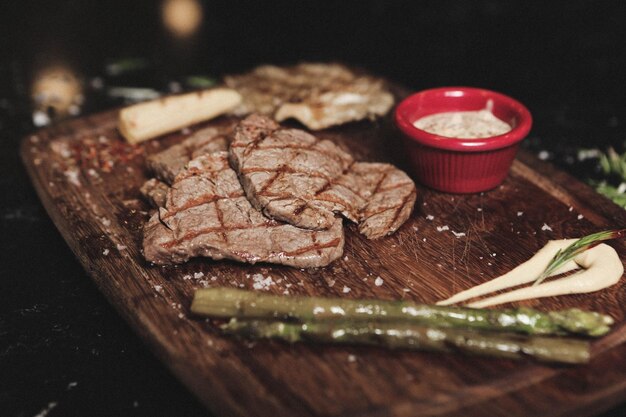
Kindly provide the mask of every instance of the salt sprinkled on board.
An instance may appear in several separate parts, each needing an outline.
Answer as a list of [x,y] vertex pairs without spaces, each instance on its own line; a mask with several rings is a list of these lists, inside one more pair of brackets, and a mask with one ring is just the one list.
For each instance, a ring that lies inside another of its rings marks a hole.
[[349,287],[345,286],[344,285],[342,292],[344,293],[348,293],[352,290]]
[[552,228],[545,223],[544,223],[541,229],[543,231],[552,231]]
[[76,169],[69,169],[65,171],[64,170],[64,174],[70,183],[80,188],[81,184],[79,177],[79,171]]
[[111,225],[111,221],[108,219],[104,217],[103,217],[101,218],[100,219],[101,223],[106,227],[109,227]]
[[578,220],[580,220],[584,218],[585,217],[581,214],[580,213],[577,217]]
[[348,259],[349,259],[347,255],[343,258],[345,260],[343,261],[348,261]]
[[116,247],[118,251],[126,250],[127,248],[127,246],[119,244],[117,244]]
[[212,276],[211,279],[211,281],[216,281],[218,279],[217,276]]
[[445,225],[443,226],[437,226],[436,228],[438,232],[445,231],[449,230],[449,226]]
[[356,362],[356,356],[352,354],[349,354],[348,357],[348,362],[352,363]]
[[573,211],[573,207],[571,205],[568,209],[569,212],[572,212]]
[[434,220],[434,216],[429,214],[429,215],[426,216],[426,219],[430,221]]
[[461,232],[451,231],[453,235],[457,238],[463,237],[467,235],[463,232]]
[[191,274],[187,274],[182,277],[184,281],[185,280],[191,280],[192,276]]
[[109,253],[110,252],[108,248],[106,249],[101,253],[105,256],[107,256]]
[[252,287],[256,290],[268,290],[270,286],[274,283],[271,276],[266,277],[266,278],[261,274],[258,273],[251,276],[254,282]]
[[69,390],[70,390],[78,385],[78,382],[74,381],[69,383],[66,389]]
[[154,291],[161,292],[162,290],[162,286],[160,285],[155,285],[153,288],[156,290]]
[[195,279],[199,279],[203,277],[204,277],[204,273],[202,272],[197,272],[193,274],[193,278]]
[[517,214],[518,217],[520,217],[524,214],[523,213],[522,211],[518,211]]
[[484,209],[480,207],[478,208],[477,209],[478,212],[482,212],[483,210]]
[[382,286],[384,282],[384,280],[379,276],[377,276],[374,282],[375,285],[378,286]]

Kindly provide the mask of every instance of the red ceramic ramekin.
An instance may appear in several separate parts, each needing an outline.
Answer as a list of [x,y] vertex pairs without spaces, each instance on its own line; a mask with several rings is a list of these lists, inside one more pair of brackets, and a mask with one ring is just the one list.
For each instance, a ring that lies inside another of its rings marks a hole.
[[[434,189],[451,193],[472,193],[489,190],[500,184],[507,175],[520,143],[527,136],[532,124],[532,117],[524,105],[508,96],[488,90],[468,87],[444,87],[421,91],[410,96],[398,105],[395,111],[395,121],[402,133],[414,173],[420,182]],[[422,117],[437,113],[457,111],[473,111],[486,109],[488,101],[492,102],[492,111],[494,115],[512,126],[512,130],[505,134],[479,139],[450,138],[429,133],[416,127],[412,124]]]

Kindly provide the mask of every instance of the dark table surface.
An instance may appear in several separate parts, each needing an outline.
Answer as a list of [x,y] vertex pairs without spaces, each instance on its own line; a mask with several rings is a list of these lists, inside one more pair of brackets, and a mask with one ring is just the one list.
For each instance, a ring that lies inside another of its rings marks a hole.
[[[165,92],[185,85],[185,77],[196,73],[217,76],[263,63],[291,63],[303,60],[338,60],[363,67],[416,89],[445,85],[470,85],[490,88],[516,97],[529,107],[536,121],[525,146],[584,180],[597,176],[596,164],[576,159],[579,147],[623,150],[626,128],[626,3],[619,1],[452,1],[392,2],[378,1],[320,2],[202,2],[203,24],[186,39],[174,38],[165,27],[159,1],[68,1],[4,3],[0,8],[0,328],[0,416],[206,416],[211,414],[161,365],[95,288],[45,213],[27,177],[17,153],[19,139],[34,130],[29,87],[41,69],[60,64],[73,71],[84,87],[83,114],[117,106],[124,102],[106,95],[110,86],[141,86]],[[121,58],[139,58],[143,68],[129,74],[115,75],[107,65]],[[597,410],[605,417],[626,415],[626,404]]]

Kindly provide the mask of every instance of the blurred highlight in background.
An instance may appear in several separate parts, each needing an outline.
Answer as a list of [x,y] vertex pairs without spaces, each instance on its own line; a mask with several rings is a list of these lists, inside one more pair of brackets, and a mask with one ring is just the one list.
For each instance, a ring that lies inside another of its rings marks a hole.
[[51,120],[57,117],[71,116],[78,115],[84,100],[82,85],[77,75],[68,67],[61,65],[52,65],[39,70],[33,80],[31,88],[31,96],[33,103],[33,122],[35,126],[43,126],[49,124]]
[[162,4],[162,16],[163,22],[167,30],[177,38],[186,38],[194,34],[199,28],[203,19],[203,10],[199,0],[165,0]]

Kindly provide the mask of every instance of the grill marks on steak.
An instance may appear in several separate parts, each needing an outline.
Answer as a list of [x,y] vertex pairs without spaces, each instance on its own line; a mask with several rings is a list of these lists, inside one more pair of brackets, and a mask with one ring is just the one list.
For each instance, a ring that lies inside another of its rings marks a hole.
[[265,262],[301,267],[317,267],[326,265],[342,255],[344,240],[341,219],[336,219],[328,230],[320,231],[305,230],[269,219],[253,207],[245,196],[236,174],[229,166],[226,152],[218,152],[200,156],[190,161],[187,167],[176,176],[167,194],[165,205],[150,218],[144,229],[144,254],[147,260],[159,264],[182,263],[193,257],[204,256],[216,259],[231,259],[248,263]]
[[335,219],[334,213],[340,213],[347,218],[360,224],[359,230],[369,238],[377,238],[393,232],[408,218],[414,206],[416,195],[415,185],[404,172],[388,164],[355,162],[351,156],[329,140],[320,140],[304,131],[295,129],[283,129],[269,118],[258,115],[251,115],[237,125],[233,133],[230,149],[231,164],[238,172],[247,196],[254,206],[270,217],[304,228],[318,230],[328,229]]
[[163,151],[156,154],[152,155],[147,158],[147,165],[157,178],[169,184],[173,181],[176,176],[185,166],[191,159],[204,154],[221,151],[226,151],[228,148],[228,141],[227,136],[231,129],[221,129],[213,127],[209,127],[197,131],[179,144],[174,145]]
[[225,77],[226,85],[239,91],[244,99],[236,112],[239,116],[255,112],[274,117],[278,122],[290,118],[295,118],[312,130],[316,130],[352,121],[381,116],[387,113],[393,104],[394,98],[386,89],[382,80],[369,76],[357,74],[341,64],[302,63],[291,67],[280,67],[269,65],[260,66],[245,74]]
[[359,231],[370,239],[375,239],[395,232],[408,218],[413,210],[417,194],[415,185],[406,173],[389,164],[381,163],[355,163],[351,169],[348,175],[355,179],[361,195],[366,200],[366,204],[360,207],[359,214]]

